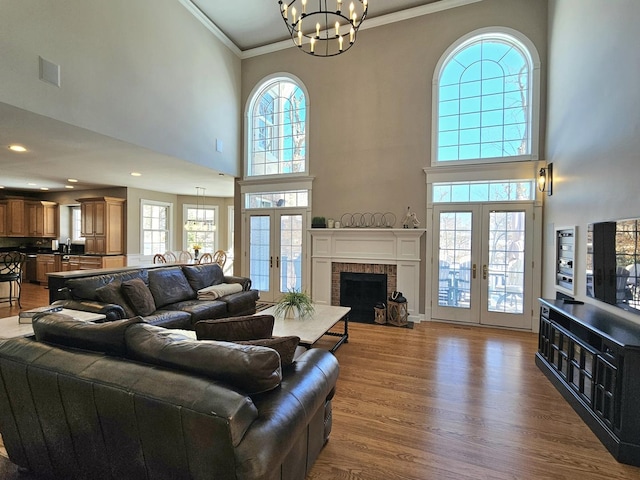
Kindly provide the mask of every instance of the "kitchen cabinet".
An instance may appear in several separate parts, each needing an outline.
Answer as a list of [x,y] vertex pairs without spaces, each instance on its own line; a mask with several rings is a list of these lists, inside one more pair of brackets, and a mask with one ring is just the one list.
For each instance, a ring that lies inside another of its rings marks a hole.
[[87,270],[90,269],[113,268],[125,267],[125,255],[100,256],[80,255],[70,255],[68,261],[63,261],[61,271]]
[[57,238],[59,231],[59,212],[58,205],[54,202],[32,200],[16,197],[8,197],[0,201],[0,236],[9,237],[26,237]]
[[7,211],[7,207],[6,203],[2,202],[0,202],[0,237],[2,237],[6,236],[6,225]]
[[48,280],[47,273],[56,272],[61,270],[60,256],[51,254],[38,254],[36,258],[36,279],[38,283],[43,284],[47,284]]
[[5,232],[5,236],[12,237],[27,237],[27,228],[25,220],[25,208],[24,199],[20,198],[6,198],[3,202],[6,210],[5,215],[5,222],[4,226]]
[[78,199],[81,205],[81,234],[85,239],[85,253],[100,255],[116,255],[124,253],[124,199],[109,197],[93,197],[89,198]]
[[27,236],[31,237],[54,238],[58,238],[59,224],[59,219],[58,206],[55,202],[41,201],[26,201],[25,204],[27,219],[27,225],[28,227]]

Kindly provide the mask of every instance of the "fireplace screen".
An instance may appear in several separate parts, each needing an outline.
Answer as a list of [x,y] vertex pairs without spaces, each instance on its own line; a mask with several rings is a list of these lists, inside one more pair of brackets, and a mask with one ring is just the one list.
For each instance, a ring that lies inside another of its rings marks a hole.
[[348,320],[365,323],[374,323],[374,308],[378,302],[386,302],[387,290],[387,274],[381,274],[340,272],[340,306],[351,306],[351,312]]

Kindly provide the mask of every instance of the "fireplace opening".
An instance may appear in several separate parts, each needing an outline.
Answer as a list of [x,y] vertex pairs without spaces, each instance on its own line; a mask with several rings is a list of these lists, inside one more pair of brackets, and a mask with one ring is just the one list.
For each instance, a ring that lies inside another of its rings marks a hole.
[[375,314],[374,309],[375,305],[380,302],[386,302],[387,286],[387,275],[383,274],[340,272],[340,305],[352,307],[348,320],[365,323],[374,323]]

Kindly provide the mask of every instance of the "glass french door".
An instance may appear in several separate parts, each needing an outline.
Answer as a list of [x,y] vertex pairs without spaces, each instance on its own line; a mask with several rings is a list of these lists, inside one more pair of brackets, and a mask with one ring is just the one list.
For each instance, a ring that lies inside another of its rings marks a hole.
[[531,262],[533,249],[532,205],[491,203],[487,204],[446,205],[434,207],[434,240],[432,290],[432,317],[436,319],[514,328],[531,328],[532,282]]
[[292,290],[303,290],[303,252],[306,227],[306,213],[302,211],[278,211],[261,209],[258,213],[248,212],[247,218],[248,224],[247,246],[245,250],[248,256],[249,276],[252,281],[252,288],[259,290],[261,301],[276,301],[282,293]]

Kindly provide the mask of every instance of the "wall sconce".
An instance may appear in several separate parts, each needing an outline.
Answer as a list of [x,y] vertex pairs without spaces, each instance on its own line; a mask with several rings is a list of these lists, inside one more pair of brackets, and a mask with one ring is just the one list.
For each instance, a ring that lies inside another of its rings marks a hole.
[[549,163],[546,168],[541,168],[539,172],[538,183],[538,187],[541,192],[546,192],[549,197],[553,194],[553,163]]

